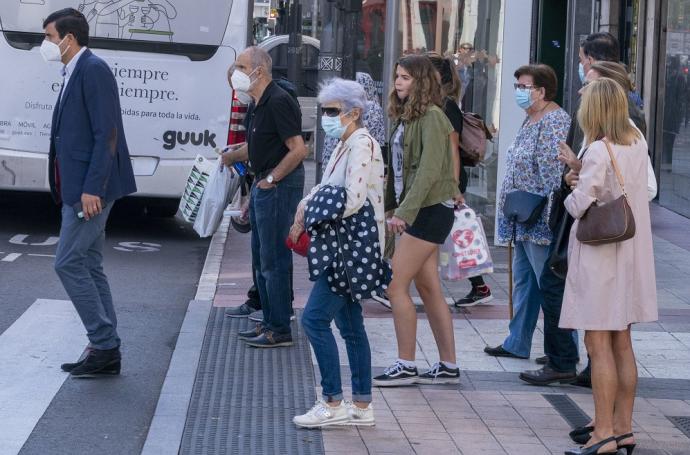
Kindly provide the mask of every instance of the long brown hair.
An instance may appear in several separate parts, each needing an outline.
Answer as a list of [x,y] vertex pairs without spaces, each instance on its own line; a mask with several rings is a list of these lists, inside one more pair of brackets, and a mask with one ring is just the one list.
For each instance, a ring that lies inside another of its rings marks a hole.
[[397,68],[400,67],[407,71],[413,79],[409,96],[404,100],[399,100],[394,86],[389,96],[388,115],[395,121],[401,120],[407,122],[421,118],[431,105],[442,106],[441,88],[436,75],[436,71],[428,57],[421,55],[408,55],[398,61],[394,69],[394,81]]
[[630,124],[628,117],[628,100],[627,95],[619,83],[609,78],[599,78],[586,85],[583,92],[581,105],[578,111],[578,121],[585,135],[585,145],[589,145],[594,141],[605,137],[614,144],[625,145],[631,145],[635,140],[640,139],[640,134],[637,129]]
[[435,52],[428,52],[426,55],[430,60],[432,64],[441,76],[441,90],[443,98],[450,98],[458,104],[461,90],[461,81],[458,75],[454,61],[451,58],[443,57],[439,54]]
[[626,67],[620,63],[604,61],[600,61],[592,64],[590,68],[591,70],[595,70],[601,77],[609,78],[618,83],[626,92],[631,92],[634,88],[633,84],[628,74]]

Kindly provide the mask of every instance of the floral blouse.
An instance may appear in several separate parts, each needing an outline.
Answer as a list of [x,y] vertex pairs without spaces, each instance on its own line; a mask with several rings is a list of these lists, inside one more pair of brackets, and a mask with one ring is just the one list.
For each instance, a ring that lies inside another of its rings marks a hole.
[[[514,190],[521,190],[549,197],[554,189],[559,187],[562,175],[563,166],[558,160],[558,143],[566,140],[571,120],[569,116],[563,109],[559,108],[546,114],[536,124],[529,124],[527,120],[523,124],[508,151],[506,170],[501,189],[498,211],[498,240],[501,244],[510,242],[513,234],[513,223],[506,220],[503,210],[506,194]],[[548,226],[549,205],[544,210],[540,220],[533,226],[529,228],[517,223],[515,240],[532,242],[539,245],[549,245],[552,240],[552,233]]]

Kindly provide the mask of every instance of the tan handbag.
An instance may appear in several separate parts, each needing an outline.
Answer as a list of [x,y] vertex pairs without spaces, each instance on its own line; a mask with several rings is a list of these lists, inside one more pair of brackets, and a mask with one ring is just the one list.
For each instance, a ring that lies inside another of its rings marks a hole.
[[618,198],[610,202],[599,205],[594,202],[579,221],[576,236],[577,240],[587,245],[600,245],[619,242],[632,238],[635,234],[635,222],[632,211],[629,205],[623,179],[608,141],[604,141],[615,173],[623,194]]

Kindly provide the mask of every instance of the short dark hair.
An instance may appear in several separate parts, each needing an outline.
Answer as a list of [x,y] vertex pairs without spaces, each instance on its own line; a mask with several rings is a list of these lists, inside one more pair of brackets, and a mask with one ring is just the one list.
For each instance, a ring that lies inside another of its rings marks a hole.
[[68,34],[72,34],[75,38],[80,46],[87,46],[89,42],[89,26],[88,22],[83,14],[74,8],[66,8],[54,12],[47,17],[43,23],[44,30],[49,24],[54,22],[55,26],[60,38],[64,38]]
[[616,37],[606,31],[602,33],[596,33],[588,35],[580,44],[582,48],[584,55],[598,61],[603,61],[620,62],[620,54],[619,43]]
[[558,89],[558,80],[555,71],[550,66],[543,64],[531,64],[522,66],[515,71],[514,76],[517,79],[524,75],[528,75],[532,77],[534,85],[545,89],[545,95],[544,97],[546,101],[552,101],[556,98]]

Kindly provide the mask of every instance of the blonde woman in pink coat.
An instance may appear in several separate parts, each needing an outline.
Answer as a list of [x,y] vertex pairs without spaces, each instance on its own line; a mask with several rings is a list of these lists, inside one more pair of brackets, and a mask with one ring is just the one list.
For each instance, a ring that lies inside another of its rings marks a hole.
[[[635,443],[632,431],[632,416],[637,380],[637,370],[630,334],[631,324],[658,320],[652,239],[647,188],[647,142],[629,121],[627,96],[621,86],[607,77],[590,82],[584,91],[578,119],[585,135],[586,152],[583,157],[579,179],[571,182],[574,189],[565,201],[565,207],[576,220],[571,231],[568,261],[569,265],[560,323],[560,328],[585,329],[585,343],[592,363],[592,385],[595,408],[595,427],[591,438],[583,448],[566,451],[566,455],[616,453],[619,447],[631,453]],[[606,144],[610,147],[619,168],[636,225],[635,237],[625,241],[594,246],[580,243],[576,237],[579,221],[591,205],[609,202],[621,196],[622,189],[616,177]]]

